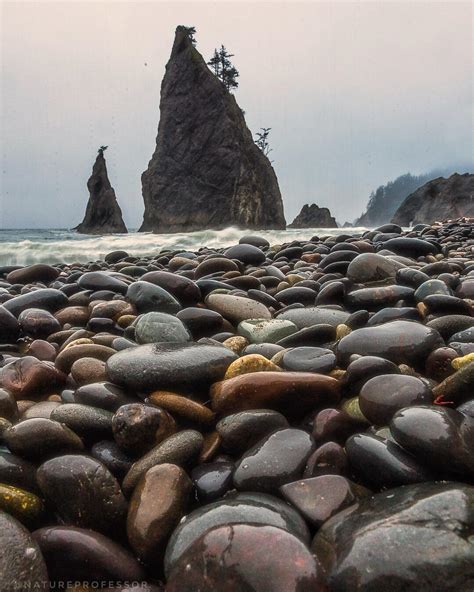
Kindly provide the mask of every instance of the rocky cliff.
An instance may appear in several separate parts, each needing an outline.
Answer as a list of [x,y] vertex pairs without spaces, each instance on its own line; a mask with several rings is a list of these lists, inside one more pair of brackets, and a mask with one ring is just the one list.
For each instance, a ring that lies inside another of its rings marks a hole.
[[104,157],[103,150],[99,150],[99,153],[94,164],[92,173],[87,183],[90,197],[87,204],[86,211],[83,221],[73,230],[85,234],[98,234],[127,233],[127,229],[123,221],[121,209],[116,199],[115,192],[110,183],[107,172],[106,162]]
[[145,206],[144,220],[140,230],[160,233],[223,228],[232,225],[249,228],[285,228],[283,205],[277,179],[269,160],[254,143],[251,133],[246,125],[243,113],[232,94],[228,92],[223,83],[210,71],[201,55],[192,44],[185,27],[177,27],[174,43],[161,88],[160,117],[155,151],[142,178],[142,189]]
[[327,208],[321,208],[314,203],[310,205],[305,204],[298,215],[288,227],[293,228],[337,228],[338,226],[335,218],[331,216],[330,210]]
[[451,219],[455,219],[465,216],[474,217],[474,174],[459,174],[455,173],[447,179],[442,177],[431,180],[415,191],[405,199],[394,215],[392,222],[404,226],[420,223],[430,224],[436,221],[445,221]]

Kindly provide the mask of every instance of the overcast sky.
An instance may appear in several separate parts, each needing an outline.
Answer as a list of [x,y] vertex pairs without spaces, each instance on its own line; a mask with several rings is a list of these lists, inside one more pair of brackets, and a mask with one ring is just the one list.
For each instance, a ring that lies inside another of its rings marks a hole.
[[86,185],[98,147],[106,143],[109,175],[129,228],[140,226],[143,214],[140,177],[153,153],[159,114],[159,90],[177,24],[196,26],[197,48],[207,59],[221,42],[228,48],[240,73],[236,99],[245,112],[249,128],[271,127],[271,153],[284,201],[288,223],[306,202],[328,207],[340,222],[354,219],[365,207],[370,191],[405,172],[419,173],[450,165],[467,170],[473,162],[473,6],[471,2],[189,2],[1,2],[1,137],[2,169],[0,227],[72,227],[82,220],[88,196]]

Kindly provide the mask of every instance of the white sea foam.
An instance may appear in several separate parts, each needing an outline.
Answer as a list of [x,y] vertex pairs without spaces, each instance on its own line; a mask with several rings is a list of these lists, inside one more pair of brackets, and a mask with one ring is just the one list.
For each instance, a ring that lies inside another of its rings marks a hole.
[[195,251],[204,246],[215,248],[224,247],[238,243],[239,239],[246,234],[257,234],[264,237],[272,244],[281,244],[296,240],[306,240],[314,236],[338,235],[343,233],[354,234],[361,234],[367,228],[331,229],[324,228],[304,229],[289,229],[285,231],[264,231],[246,230],[230,227],[222,230],[207,230],[189,233],[157,234],[132,232],[127,234],[96,236],[83,235],[67,230],[0,230],[0,265],[27,265],[35,263],[58,263],[87,262],[102,259],[108,253],[114,250],[124,250],[133,256],[154,256],[164,249],[174,249]]

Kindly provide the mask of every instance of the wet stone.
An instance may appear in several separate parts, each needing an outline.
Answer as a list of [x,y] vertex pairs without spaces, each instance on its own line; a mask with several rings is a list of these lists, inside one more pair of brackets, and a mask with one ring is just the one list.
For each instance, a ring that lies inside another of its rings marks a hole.
[[161,287],[150,282],[142,281],[137,281],[130,285],[127,290],[126,297],[136,308],[139,314],[154,312],[158,312],[174,314],[181,310],[181,305],[174,296]]
[[341,340],[338,345],[338,356],[343,363],[347,363],[352,354],[356,354],[383,357],[397,364],[403,363],[416,365],[423,363],[431,351],[445,344],[440,335],[434,328],[429,328],[414,322],[398,320],[374,327],[357,329]]
[[280,364],[286,370],[304,372],[312,372],[325,374],[331,371],[336,365],[336,356],[332,351],[324,348],[312,347],[298,347],[289,350],[283,353]]
[[192,344],[150,344],[124,350],[111,357],[107,363],[107,372],[110,380],[114,383],[132,390],[148,392],[161,389],[174,390],[184,390],[188,388],[192,391],[208,388],[210,384],[223,378],[227,368],[237,357],[233,352],[224,347],[216,345]]
[[332,516],[355,502],[362,497],[371,494],[369,490],[339,475],[323,475],[286,484],[280,487],[280,492],[287,501],[297,508],[308,521],[318,528]]
[[386,425],[397,411],[405,407],[423,404],[432,402],[432,392],[422,380],[413,376],[390,374],[386,375],[380,375],[372,378],[364,384],[359,395],[359,404],[362,412],[367,419],[373,424],[380,426]]
[[180,523],[171,536],[166,550],[165,561],[165,573],[168,577],[170,572],[183,555],[201,535],[215,527],[246,523],[274,526],[295,536],[304,543],[308,543],[309,537],[309,532],[304,520],[297,511],[285,502],[271,495],[258,493],[241,493],[201,507],[188,514]]
[[238,330],[239,334],[247,338],[250,343],[275,343],[297,331],[296,325],[290,321],[279,318],[277,319],[255,319],[243,321],[238,325]]
[[361,483],[369,487],[380,488],[394,487],[407,484],[429,481],[432,477],[429,470],[408,453],[395,443],[367,434],[358,434],[349,438],[346,443],[346,451],[350,468]]
[[[33,538],[40,548],[48,568],[48,573],[52,582],[56,582],[56,587],[63,586],[69,581],[77,581],[96,586],[98,581],[116,583],[128,581],[141,582],[146,576],[145,572],[139,563],[130,552],[113,540],[94,530],[61,525],[59,526],[49,526],[36,530],[33,534]],[[117,589],[115,584],[112,589]]]
[[23,526],[13,517],[7,513],[0,511],[0,542],[2,550],[0,557],[0,589],[6,592],[14,591],[18,586],[19,581],[23,586],[32,589],[39,583],[45,583],[49,581],[46,565],[39,547],[27,529]]
[[69,525],[93,529],[104,533],[121,531],[127,508],[127,504],[117,481],[107,468],[95,459],[81,455],[66,455],[56,457],[43,463],[39,468],[37,474],[38,483],[45,497],[53,506],[63,521]]
[[246,411],[226,416],[217,423],[216,428],[222,439],[223,447],[228,451],[234,454],[238,454],[247,450],[255,444],[265,436],[279,429],[288,427],[288,422],[284,416],[276,411],[264,409],[254,409],[256,410]]
[[49,419],[41,418],[34,418],[32,419],[26,419],[6,430],[3,434],[3,438],[10,451],[17,455],[27,459],[33,460],[55,455],[55,456],[69,452],[80,452],[85,448],[80,437],[65,425]]
[[132,403],[121,406],[112,417],[111,424],[114,439],[123,450],[133,455],[141,455],[145,453],[168,437],[176,431],[176,425],[174,420],[167,411],[153,406],[140,403]]
[[142,561],[156,564],[162,561],[169,536],[177,525],[187,509],[191,497],[192,483],[184,470],[175,465],[165,463],[153,467],[146,472],[135,489],[131,499],[127,519],[127,533],[130,544],[137,555]]
[[[389,592],[455,592],[472,588],[474,581],[473,544],[464,534],[471,531],[473,522],[474,487],[457,483],[425,483],[394,489],[366,498],[344,510],[325,523],[314,539],[312,548],[327,574],[329,589],[351,591],[356,580],[363,590],[382,590]],[[390,540],[390,553],[387,553],[387,540]],[[433,562],[433,552],[437,558]]]
[[189,332],[179,319],[169,314],[158,312],[150,312],[139,316],[135,324],[135,335],[137,342],[141,344],[166,342],[169,343],[183,343],[191,340],[191,336]]
[[474,418],[466,416],[454,409],[444,407],[426,406],[418,406],[404,409],[395,414],[390,424],[390,430],[396,442],[415,457],[418,461],[429,467],[440,475],[457,475],[459,479],[474,475],[474,460],[472,454],[474,443]]
[[265,592],[269,590],[276,592],[308,592],[319,589],[319,574],[315,560],[306,546],[291,534],[275,527],[238,524],[231,526],[226,525],[210,530],[197,540],[176,564],[169,576],[167,587],[168,592],[193,592],[197,589],[208,592],[224,592],[228,590],[251,590],[257,592]]
[[206,503],[219,499],[233,487],[232,479],[234,468],[234,464],[230,462],[218,462],[206,463],[196,467],[192,471],[191,476],[199,502]]
[[313,449],[314,444],[310,435],[300,430],[288,428],[279,430],[265,437],[244,454],[236,465],[233,478],[235,487],[239,490],[267,492],[274,492],[282,485],[292,481],[301,476],[307,460]]

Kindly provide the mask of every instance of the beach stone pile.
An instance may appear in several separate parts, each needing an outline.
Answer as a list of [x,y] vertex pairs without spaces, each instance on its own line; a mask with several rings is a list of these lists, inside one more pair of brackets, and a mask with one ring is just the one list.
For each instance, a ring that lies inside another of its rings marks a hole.
[[474,224],[463,220],[441,225],[419,225],[407,232],[392,223],[360,235],[321,236],[274,246],[258,235],[242,236],[238,245],[194,252],[159,250],[147,258],[116,250],[98,262],[1,267],[0,274],[0,591],[45,589],[193,592],[468,592],[474,587]]

